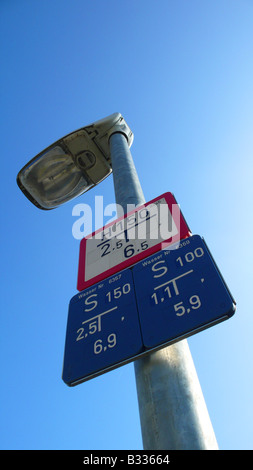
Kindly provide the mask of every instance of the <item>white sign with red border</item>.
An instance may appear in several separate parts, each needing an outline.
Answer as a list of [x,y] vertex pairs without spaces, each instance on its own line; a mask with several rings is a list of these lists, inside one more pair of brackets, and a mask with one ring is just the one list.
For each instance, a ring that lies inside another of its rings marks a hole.
[[81,291],[94,284],[130,266],[160,250],[178,241],[191,235],[189,228],[172,193],[167,192],[137,208],[89,235],[81,240],[80,247],[77,289]]

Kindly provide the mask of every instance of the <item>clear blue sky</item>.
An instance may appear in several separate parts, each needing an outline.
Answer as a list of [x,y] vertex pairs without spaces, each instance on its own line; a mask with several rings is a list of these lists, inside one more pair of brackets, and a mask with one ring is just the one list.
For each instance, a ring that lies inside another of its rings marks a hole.
[[0,445],[2,449],[142,449],[142,444],[133,363],[73,388],[66,387],[61,378],[68,305],[70,298],[77,293],[76,288],[79,242],[72,237],[72,208],[78,202],[84,202],[94,208],[95,196],[103,195],[105,205],[114,202],[112,176],[82,197],[50,212],[39,211],[26,199],[16,185],[16,174],[26,162],[61,136],[114,112],[122,113],[135,135],[132,152],[147,202],[167,191],[173,192],[193,233],[204,236],[220,269],[237,302],[237,311],[232,319],[196,335],[188,340],[219,446],[223,449],[252,449],[252,390],[253,386],[252,367],[252,256],[253,54],[253,4],[251,0],[130,0],[123,2],[112,0],[36,0],[0,0],[1,67],[1,259],[2,270],[1,291],[1,432]]

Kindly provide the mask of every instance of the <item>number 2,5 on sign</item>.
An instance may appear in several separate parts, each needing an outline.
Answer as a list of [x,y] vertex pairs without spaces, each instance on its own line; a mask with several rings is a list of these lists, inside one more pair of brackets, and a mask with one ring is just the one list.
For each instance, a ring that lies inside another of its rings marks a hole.
[[[76,340],[77,341],[83,340],[90,337],[90,335],[101,332],[102,328],[102,317],[116,310],[118,306],[115,306],[87,319],[82,322],[82,326],[76,331],[77,335]],[[117,300],[122,296],[129,294],[131,290],[131,285],[127,282],[121,286],[111,289],[105,294],[106,302],[110,303]],[[84,312],[88,312],[92,311],[98,307],[97,294],[90,294],[85,300],[85,305]],[[114,347],[116,343],[116,335],[113,340],[108,337],[108,347]],[[100,352],[100,348],[97,346],[96,350]],[[122,322],[125,317],[122,317]]]

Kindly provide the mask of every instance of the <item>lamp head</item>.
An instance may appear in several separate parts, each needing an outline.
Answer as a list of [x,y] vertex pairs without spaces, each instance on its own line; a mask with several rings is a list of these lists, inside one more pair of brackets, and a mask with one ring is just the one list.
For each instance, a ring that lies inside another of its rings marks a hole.
[[55,208],[68,201],[84,193],[99,183],[109,175],[112,171],[109,144],[109,139],[112,134],[118,132],[122,133],[127,137],[129,148],[133,140],[133,134],[120,113],[115,113],[107,117],[71,133],[63,137],[51,145],[41,152],[26,164],[19,172],[17,176],[17,182],[19,187],[26,197],[36,206],[41,209],[47,210]]

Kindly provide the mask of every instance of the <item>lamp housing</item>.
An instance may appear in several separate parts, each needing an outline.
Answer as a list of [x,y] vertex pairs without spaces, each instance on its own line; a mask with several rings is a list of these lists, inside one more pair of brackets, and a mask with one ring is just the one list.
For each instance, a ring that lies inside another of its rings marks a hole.
[[70,200],[82,194],[92,188],[106,178],[112,171],[109,143],[110,136],[115,133],[121,132],[126,136],[129,147],[133,144],[133,134],[120,113],[115,113],[107,117],[75,131],[63,137],[45,149],[28,162],[19,172],[17,176],[17,184],[26,197],[37,207],[44,210],[48,210],[53,209]]

